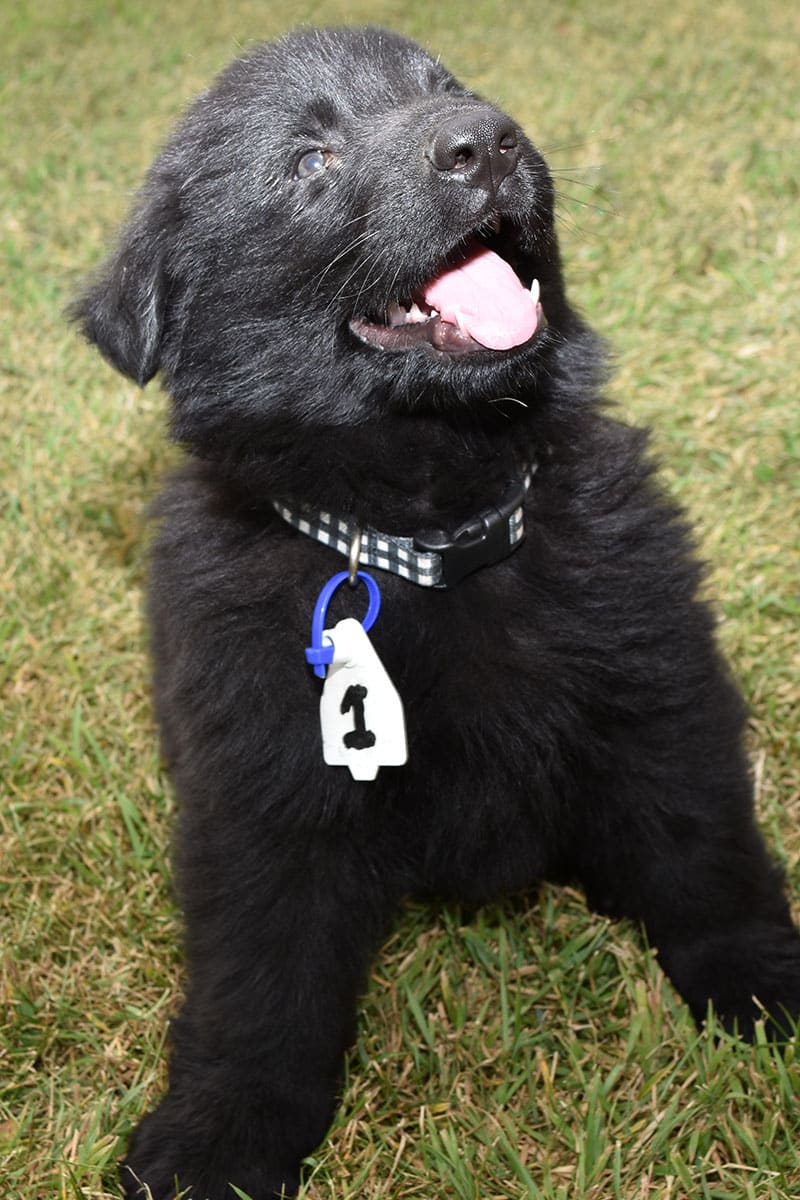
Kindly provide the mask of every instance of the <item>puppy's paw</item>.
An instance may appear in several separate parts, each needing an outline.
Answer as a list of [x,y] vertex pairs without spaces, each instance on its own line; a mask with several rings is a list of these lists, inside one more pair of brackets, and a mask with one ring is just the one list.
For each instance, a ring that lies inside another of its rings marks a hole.
[[126,1160],[121,1167],[120,1178],[126,1200],[236,1200],[240,1195],[255,1200],[273,1200],[295,1196],[299,1184],[277,1183],[270,1173],[256,1168],[232,1168],[230,1180],[224,1174],[205,1177],[198,1183],[184,1183],[179,1175],[173,1175],[167,1183],[166,1174],[158,1168],[160,1184],[151,1172],[145,1180],[140,1178]]
[[120,1179],[126,1200],[234,1200],[237,1195],[232,1185],[251,1200],[272,1200],[294,1196],[299,1186],[299,1170],[274,1168],[267,1164],[247,1162],[252,1156],[231,1147],[220,1132],[216,1137],[207,1130],[193,1132],[185,1127],[178,1128],[171,1114],[163,1106],[145,1118],[133,1135],[127,1156],[120,1168]]
[[723,935],[701,938],[666,951],[661,956],[667,971],[691,1007],[697,1021],[702,1023],[710,1000],[722,1026],[750,1042],[755,1039],[756,1022],[763,1020],[767,1036],[771,1041],[786,1042],[800,1035],[800,939],[792,926],[755,923]]

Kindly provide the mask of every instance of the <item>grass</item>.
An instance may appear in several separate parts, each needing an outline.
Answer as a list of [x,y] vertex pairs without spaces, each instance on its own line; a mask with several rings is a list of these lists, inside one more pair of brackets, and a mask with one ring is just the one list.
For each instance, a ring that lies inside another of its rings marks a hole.
[[[455,70],[521,118],[550,157],[561,193],[562,237],[573,297],[617,349],[617,372],[610,394],[632,420],[651,422],[670,486],[688,507],[710,561],[723,641],[753,708],[752,747],[760,820],[787,869],[794,902],[800,893],[800,780],[798,636],[800,217],[796,163],[796,59],[800,14],[784,3],[727,2],[704,9],[688,2],[517,4],[499,20],[494,6],[367,3],[266,6],[235,0],[214,12],[201,0],[49,3],[6,5],[0,18],[0,235],[3,258],[0,612],[2,1055],[0,1062],[0,1181],[3,1200],[97,1200],[118,1196],[114,1167],[126,1135],[163,1083],[165,1022],[180,993],[180,965],[167,862],[172,798],[157,759],[140,614],[145,509],[173,452],[163,443],[163,398],[115,378],[63,323],[62,307],[121,217],[129,194],[182,105],[242,44],[300,21],[379,20],[425,40]],[[375,965],[335,1127],[311,1163],[307,1200],[425,1197],[446,1200],[795,1200],[800,1191],[800,1070],[793,1048],[747,1047],[711,1030],[698,1033],[636,930],[592,917],[573,892],[545,888],[537,904],[513,902],[468,917],[457,910],[410,909]]]

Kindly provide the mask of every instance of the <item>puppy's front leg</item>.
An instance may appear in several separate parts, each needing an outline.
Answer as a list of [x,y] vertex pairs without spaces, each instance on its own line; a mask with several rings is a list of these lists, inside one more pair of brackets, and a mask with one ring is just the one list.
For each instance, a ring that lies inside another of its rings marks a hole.
[[588,807],[592,813],[582,832],[579,871],[590,905],[609,915],[642,921],[664,969],[689,1005],[698,1023],[705,1017],[709,1000],[725,1026],[752,1040],[755,1020],[767,1013],[767,1033],[778,1039],[794,1036],[793,1024],[800,1019],[800,935],[792,921],[779,868],[770,860],[754,819],[751,785],[741,744],[741,712],[731,690],[723,680],[709,681],[705,701],[698,696],[687,710],[652,715],[616,735],[613,756],[615,770]]
[[184,827],[182,841],[189,980],[185,1006],[174,1024],[169,1093],[135,1133],[121,1174],[127,1197],[142,1196],[141,1184],[148,1183],[155,1200],[171,1200],[181,1188],[194,1200],[231,1200],[231,1182],[256,1200],[294,1193],[299,1183],[301,1162],[323,1139],[333,1114],[344,1053],[354,1034],[356,1002],[370,959],[386,929],[392,907],[384,879],[348,835],[328,831],[298,838],[263,831],[262,846],[235,844],[233,837]]

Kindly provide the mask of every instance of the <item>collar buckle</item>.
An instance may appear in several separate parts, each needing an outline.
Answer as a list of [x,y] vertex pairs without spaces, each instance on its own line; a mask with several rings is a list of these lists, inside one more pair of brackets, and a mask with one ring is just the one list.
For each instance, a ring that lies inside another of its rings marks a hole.
[[524,536],[524,528],[520,520],[515,519],[523,506],[529,478],[508,483],[497,504],[487,507],[457,528],[451,536],[441,529],[422,531],[414,536],[414,549],[424,552],[441,555],[441,578],[434,586],[438,588],[454,586],[466,576],[483,567],[499,562],[513,551]]

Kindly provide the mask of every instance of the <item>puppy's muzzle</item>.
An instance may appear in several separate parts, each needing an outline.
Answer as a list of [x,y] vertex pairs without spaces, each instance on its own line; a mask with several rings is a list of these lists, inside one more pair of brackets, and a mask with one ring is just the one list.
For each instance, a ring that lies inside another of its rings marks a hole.
[[433,168],[443,177],[471,188],[479,188],[494,196],[503,180],[513,173],[519,160],[519,136],[517,130],[507,117],[487,105],[467,109],[447,118],[432,135],[427,151],[427,156]]

